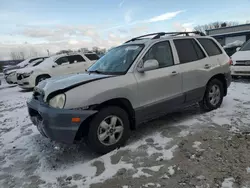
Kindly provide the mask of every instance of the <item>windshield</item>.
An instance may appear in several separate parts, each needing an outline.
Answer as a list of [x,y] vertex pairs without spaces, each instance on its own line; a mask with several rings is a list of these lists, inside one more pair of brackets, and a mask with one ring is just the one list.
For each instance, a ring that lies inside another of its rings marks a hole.
[[111,50],[88,69],[88,72],[93,72],[107,74],[125,74],[128,70],[138,55],[141,51],[143,49],[144,45],[122,45]]
[[33,67],[38,65],[42,63],[46,58],[42,58],[34,60],[27,65],[27,67]]
[[240,51],[250,51],[250,40],[249,40],[241,47]]

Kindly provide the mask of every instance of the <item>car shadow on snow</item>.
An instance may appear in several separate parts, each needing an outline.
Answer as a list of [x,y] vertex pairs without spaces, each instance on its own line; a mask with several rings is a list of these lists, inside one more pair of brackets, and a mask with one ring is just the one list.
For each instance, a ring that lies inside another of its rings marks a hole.
[[29,92],[33,92],[33,89],[21,89],[18,91],[24,93]]
[[240,77],[238,78],[233,78],[232,81],[235,82],[246,83],[250,83],[250,77]]
[[[72,145],[53,142],[39,134],[35,134],[31,140],[33,148],[34,147],[42,165],[47,168],[52,170],[56,170],[66,168],[70,165],[70,166],[76,164],[83,163],[94,159],[100,156],[100,155],[93,153],[84,143],[78,144],[72,144]],[[131,136],[126,145],[131,145],[135,142],[153,134],[156,132],[172,132],[177,129],[176,127],[176,123],[182,122],[186,120],[190,119],[197,114],[201,113],[197,105],[189,107],[177,112],[172,113],[152,121],[143,124],[139,126],[137,130],[133,131]],[[180,132],[182,128],[178,128],[178,132]]]
[[17,86],[18,85],[11,85],[1,86],[0,84],[0,90],[11,88],[13,88]]
[[49,140],[51,139],[46,138],[39,134],[37,134],[32,137],[31,141],[33,146],[36,151],[36,155],[40,158],[41,165],[47,169],[54,170],[56,170],[66,168],[70,165],[73,165],[79,162],[83,163],[91,160],[100,156],[100,155],[93,153],[84,143],[78,144],[67,144],[59,143]]

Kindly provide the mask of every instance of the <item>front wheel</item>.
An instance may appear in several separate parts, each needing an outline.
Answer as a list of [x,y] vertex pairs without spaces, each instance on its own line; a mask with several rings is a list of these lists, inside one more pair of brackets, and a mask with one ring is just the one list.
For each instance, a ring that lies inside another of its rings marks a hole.
[[212,79],[207,85],[205,93],[202,101],[199,103],[201,108],[206,111],[210,111],[216,109],[220,107],[222,103],[224,94],[223,91],[223,85],[221,81],[217,79]]
[[105,108],[104,108],[99,111],[97,115],[94,116],[90,123],[89,127],[89,131],[87,137],[87,143],[91,149],[98,153],[104,154],[109,152],[125,144],[125,143],[129,136],[130,130],[130,124],[129,120],[128,115],[122,108],[114,106],[109,106]]

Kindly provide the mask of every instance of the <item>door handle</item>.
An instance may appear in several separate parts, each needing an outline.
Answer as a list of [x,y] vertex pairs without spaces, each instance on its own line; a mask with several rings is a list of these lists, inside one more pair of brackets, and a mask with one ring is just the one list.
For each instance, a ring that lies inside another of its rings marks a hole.
[[210,64],[205,64],[204,68],[206,69],[210,69],[211,68]]
[[173,76],[179,75],[178,74],[178,72],[176,71],[174,71],[170,74]]

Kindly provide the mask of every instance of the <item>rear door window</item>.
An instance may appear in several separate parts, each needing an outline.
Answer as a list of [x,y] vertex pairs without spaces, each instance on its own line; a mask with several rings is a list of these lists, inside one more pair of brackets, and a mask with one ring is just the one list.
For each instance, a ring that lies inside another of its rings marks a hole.
[[98,60],[100,58],[95,54],[83,54],[91,61]]
[[249,40],[244,44],[243,43],[242,49],[241,47],[240,51],[250,51],[250,40]]
[[174,43],[176,47],[176,48],[179,58],[179,60],[181,64],[190,62],[199,60],[205,57],[205,55],[201,48],[200,47],[196,42],[194,39],[177,39],[173,41],[175,42]]
[[58,59],[57,58],[56,63],[59,65],[63,65],[61,64],[69,63],[69,61],[68,57],[62,57]]
[[76,63],[79,62],[84,62],[85,61],[81,55],[71,55],[73,56],[68,56],[70,64]]
[[212,39],[204,38],[197,38],[197,39],[203,47],[209,56],[213,56],[217,55],[222,54],[222,50],[219,47]]

